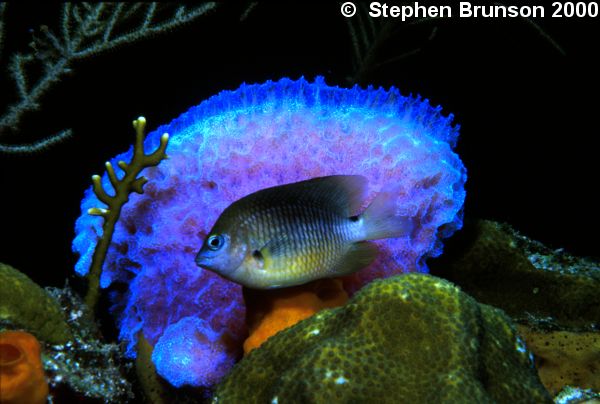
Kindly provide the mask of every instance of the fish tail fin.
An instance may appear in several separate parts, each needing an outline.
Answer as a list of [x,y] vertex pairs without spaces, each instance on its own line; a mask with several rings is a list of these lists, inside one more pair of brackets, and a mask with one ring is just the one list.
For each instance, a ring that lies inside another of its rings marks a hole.
[[364,240],[372,240],[401,237],[412,234],[414,226],[414,221],[412,217],[396,215],[396,201],[393,193],[382,190],[375,198],[360,217],[363,222]]

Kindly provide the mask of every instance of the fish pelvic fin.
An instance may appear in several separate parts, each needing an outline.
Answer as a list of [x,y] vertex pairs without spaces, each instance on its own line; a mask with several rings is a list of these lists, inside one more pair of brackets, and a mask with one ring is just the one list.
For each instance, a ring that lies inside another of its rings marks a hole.
[[350,248],[346,253],[336,264],[332,269],[330,273],[331,277],[346,276],[366,267],[374,261],[378,254],[378,249],[376,245],[372,243],[362,241],[351,244]]
[[403,237],[412,234],[414,227],[414,219],[410,217],[396,214],[396,201],[393,193],[383,189],[375,198],[360,217],[363,223],[364,240],[375,240],[379,239]]

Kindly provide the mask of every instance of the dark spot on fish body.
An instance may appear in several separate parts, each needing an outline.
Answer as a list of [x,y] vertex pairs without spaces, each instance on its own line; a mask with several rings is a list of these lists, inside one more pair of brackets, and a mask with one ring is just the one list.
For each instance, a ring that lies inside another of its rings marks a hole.
[[252,254],[253,258],[254,258],[259,261],[262,262],[264,261],[264,258],[262,254],[259,250],[254,250]]
[[351,222],[357,222],[359,220],[359,216],[357,215],[353,216],[352,216],[349,218]]

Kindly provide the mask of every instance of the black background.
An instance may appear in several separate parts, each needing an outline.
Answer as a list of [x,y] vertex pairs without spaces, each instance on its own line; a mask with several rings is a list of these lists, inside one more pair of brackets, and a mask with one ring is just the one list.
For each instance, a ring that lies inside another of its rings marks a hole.
[[[248,4],[230,3],[178,30],[75,63],[73,72],[43,97],[41,111],[27,114],[18,134],[9,139],[26,141],[46,136],[68,127],[75,129],[73,138],[40,153],[20,156],[2,155],[0,167],[2,211],[0,261],[13,265],[43,285],[63,286],[65,278],[73,278],[74,257],[70,246],[83,192],[90,184],[91,174],[102,173],[104,161],[127,149],[133,140],[131,121],[143,113],[151,130],[224,89],[235,89],[243,82],[252,83],[287,77],[324,75],[328,84],[348,86],[353,75],[353,53],[347,22],[340,14],[338,3],[274,2],[257,4],[242,22],[240,18]],[[521,232],[554,248],[563,247],[576,254],[598,256],[598,165],[597,161],[599,64],[593,60],[598,57],[599,18],[541,19],[534,20],[564,51],[564,56],[532,24],[520,19],[445,19],[414,26],[398,21],[394,35],[382,44],[377,60],[382,61],[419,47],[419,52],[370,71],[358,83],[398,87],[403,94],[420,94],[453,115],[462,128],[457,150],[468,170],[466,216],[486,218],[510,223]],[[33,4],[10,2],[2,67],[14,51],[27,51],[31,33],[42,24],[58,29],[59,3]],[[2,107],[15,97],[5,68],[0,83]],[[435,36],[428,39],[435,26]]]

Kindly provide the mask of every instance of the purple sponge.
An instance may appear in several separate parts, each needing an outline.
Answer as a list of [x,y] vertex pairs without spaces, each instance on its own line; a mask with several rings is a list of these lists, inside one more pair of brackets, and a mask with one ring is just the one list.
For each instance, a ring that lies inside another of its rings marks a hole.
[[155,345],[152,355],[152,360],[156,367],[157,372],[164,378],[168,380],[177,388],[186,385],[199,386],[212,386],[225,376],[234,364],[234,358],[229,353],[228,347],[225,341],[221,340],[221,335],[213,331],[207,322],[196,317],[187,317],[168,327]]
[[[142,173],[149,179],[143,195],[134,194],[123,208],[103,270],[100,286],[107,287],[114,282],[126,282],[130,287],[125,295],[114,294],[115,309],[119,316],[120,336],[127,344],[127,354],[134,358],[136,333],[141,330],[151,344],[168,345],[166,329],[187,317],[202,319],[202,326],[221,336],[238,348],[226,351],[232,358],[239,354],[245,331],[241,287],[195,266],[194,256],[220,213],[233,201],[263,188],[331,174],[359,174],[368,177],[371,194],[365,205],[385,186],[396,193],[398,214],[414,217],[418,225],[411,238],[377,241],[381,252],[375,263],[346,280],[345,286],[352,292],[373,278],[411,271],[428,271],[424,259],[440,255],[443,239],[462,226],[461,214],[465,195],[466,170],[453,150],[458,134],[457,127],[451,125],[452,116],[442,117],[440,107],[431,107],[427,100],[401,96],[397,89],[344,89],[326,85],[322,77],[314,81],[283,79],[258,85],[243,85],[235,91],[223,91],[148,135],[145,144],[146,152],[152,151],[158,146],[160,135],[169,132],[168,159]],[[82,214],[77,221],[73,250],[81,255],[75,269],[81,276],[87,273],[95,244],[102,233],[102,219],[86,214],[88,208],[103,206],[89,188],[82,202]],[[168,372],[162,373],[175,385],[181,380],[194,384],[193,380],[215,381],[212,377],[181,379]],[[131,150],[110,160],[115,168],[118,160],[129,161]],[[204,371],[211,374],[222,374],[210,362],[206,362]],[[105,174],[103,181],[107,190],[111,188]]]

